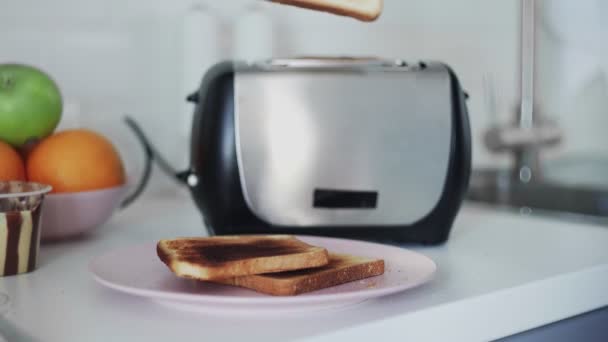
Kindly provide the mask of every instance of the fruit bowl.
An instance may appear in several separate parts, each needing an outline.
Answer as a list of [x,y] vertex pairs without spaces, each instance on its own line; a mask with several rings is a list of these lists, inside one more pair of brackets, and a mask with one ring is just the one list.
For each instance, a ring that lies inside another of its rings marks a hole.
[[91,231],[105,223],[120,206],[125,197],[128,185],[121,186],[98,190],[69,193],[52,193],[47,195],[43,207],[41,239],[45,241],[57,240],[75,237]]

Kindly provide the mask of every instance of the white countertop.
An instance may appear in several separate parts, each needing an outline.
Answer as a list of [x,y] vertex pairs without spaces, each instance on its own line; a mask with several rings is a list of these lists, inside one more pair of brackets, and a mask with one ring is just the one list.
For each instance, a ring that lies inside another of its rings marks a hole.
[[98,285],[88,272],[89,259],[112,249],[173,236],[200,235],[204,232],[201,217],[188,197],[142,199],[87,237],[72,241],[42,245],[40,268],[31,274],[0,278],[0,293],[9,296],[10,305],[0,318],[0,330],[8,340],[14,334],[24,334],[41,341],[169,341],[182,337],[208,341],[222,340],[283,341],[290,339],[347,340],[393,339],[419,341],[490,340],[510,335],[608,305],[608,228],[548,218],[528,217],[467,205],[460,214],[447,244],[436,247],[408,247],[431,257],[438,264],[438,273],[432,282],[419,288],[336,311],[319,312],[303,316],[240,318],[223,316],[218,317],[166,308],[144,299],[116,292]]

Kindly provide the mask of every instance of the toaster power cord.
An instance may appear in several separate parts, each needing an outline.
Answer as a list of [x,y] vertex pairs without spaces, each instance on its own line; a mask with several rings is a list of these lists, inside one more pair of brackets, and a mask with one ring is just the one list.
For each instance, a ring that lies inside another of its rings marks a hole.
[[[151,143],[141,127],[134,119],[128,116],[125,116],[125,122],[131,129],[140,142],[144,147],[146,153],[152,161],[154,161],[161,171],[181,184],[186,184],[188,175],[191,174],[187,171],[183,171],[179,172],[174,168],[171,165]],[[150,172],[143,177],[150,178]],[[143,191],[143,188],[139,189],[139,192]]]

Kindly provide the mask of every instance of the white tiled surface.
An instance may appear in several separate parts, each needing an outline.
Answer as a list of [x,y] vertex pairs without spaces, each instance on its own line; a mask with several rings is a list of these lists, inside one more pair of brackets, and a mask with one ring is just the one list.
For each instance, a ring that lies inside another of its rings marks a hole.
[[[38,65],[54,76],[60,84],[70,110],[66,113],[63,127],[78,125],[93,127],[110,136],[120,148],[130,169],[136,171],[141,157],[135,141],[120,124],[122,114],[129,113],[139,120],[159,148],[179,167],[186,166],[188,142],[184,129],[188,118],[183,109],[182,52],[184,14],[195,2],[184,0],[173,1],[151,0],[119,1],[79,0],[4,0],[0,8],[0,62],[16,61]],[[491,120],[484,107],[482,81],[484,74],[492,73],[498,95],[498,119],[506,121],[516,107],[519,21],[519,1],[492,2],[481,0],[445,1],[441,0],[415,1],[385,0],[385,12],[378,22],[368,25],[351,20],[254,1],[234,0],[230,1],[207,1],[220,22],[218,43],[201,41],[205,48],[213,50],[215,58],[230,58],[232,51],[244,51],[233,45],[232,35],[250,3],[256,3],[264,9],[273,26],[272,54],[276,56],[322,54],[395,56],[410,59],[433,59],[445,61],[454,68],[472,97],[469,103],[475,142],[474,160],[475,166],[507,161],[488,154],[481,144],[481,133]],[[601,115],[608,106],[605,77],[585,85],[585,96],[566,105],[547,106],[549,111],[572,128],[566,149],[602,148],[605,115]],[[553,58],[563,50],[559,37],[541,24],[539,36],[550,42],[541,50],[543,74],[558,75],[565,67]],[[554,85],[559,83],[559,77],[542,78],[542,95],[553,102],[557,95]],[[157,173],[156,184],[172,187],[172,183]],[[558,18],[566,28],[569,24],[569,17]],[[569,114],[573,108],[583,111],[575,116]]]

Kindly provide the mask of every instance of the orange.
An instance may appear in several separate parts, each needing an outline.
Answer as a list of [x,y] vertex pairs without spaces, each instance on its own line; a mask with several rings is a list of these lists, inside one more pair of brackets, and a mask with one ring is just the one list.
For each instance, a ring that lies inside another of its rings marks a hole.
[[25,181],[26,179],[26,174],[24,164],[19,154],[13,148],[13,147],[4,142],[0,141],[0,181],[16,180]]
[[74,129],[60,132],[42,140],[29,154],[26,163],[27,175],[29,180],[51,185],[55,193],[76,192],[94,190],[118,186],[125,183],[125,172],[120,156],[110,141],[98,133],[85,129]]

